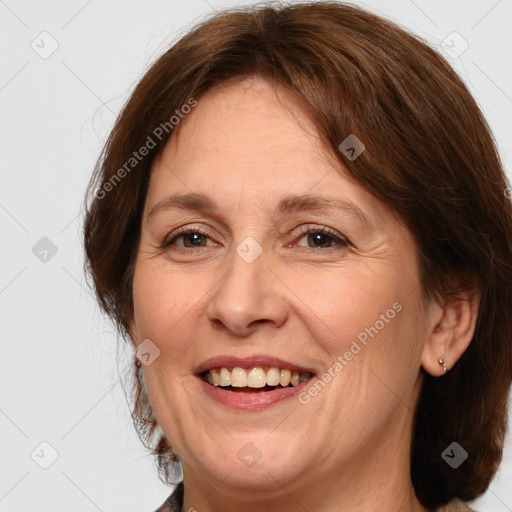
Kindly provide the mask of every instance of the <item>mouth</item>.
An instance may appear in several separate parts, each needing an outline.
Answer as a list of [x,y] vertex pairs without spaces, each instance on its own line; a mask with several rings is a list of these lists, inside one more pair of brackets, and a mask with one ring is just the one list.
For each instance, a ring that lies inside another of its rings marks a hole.
[[298,393],[315,378],[316,374],[313,369],[300,366],[281,359],[260,355],[246,358],[227,357],[216,357],[203,362],[195,371],[204,393],[216,402],[231,409],[260,410],[292,397]]
[[311,379],[313,375],[308,371],[291,370],[287,368],[256,366],[249,368],[244,368],[239,367],[220,367],[212,368],[201,373],[200,375],[203,380],[213,387],[220,387],[227,391],[249,393],[266,392],[281,388],[294,387]]

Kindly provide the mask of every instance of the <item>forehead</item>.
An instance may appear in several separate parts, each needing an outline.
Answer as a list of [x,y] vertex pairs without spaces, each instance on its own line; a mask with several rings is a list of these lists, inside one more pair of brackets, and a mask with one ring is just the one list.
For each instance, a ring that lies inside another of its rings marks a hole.
[[[258,78],[252,78],[237,83],[217,87],[204,95],[193,110],[180,123],[179,131],[173,135],[153,165],[147,203],[146,213],[166,195],[198,193],[214,195],[220,204],[228,207],[235,201],[249,208],[258,207],[272,209],[286,195],[310,194],[335,196],[361,204],[362,211],[375,199],[357,183],[323,144],[305,108],[295,96],[285,89]],[[374,204],[376,208],[385,209],[383,205]]]
[[[332,160],[322,146],[319,136],[303,106],[292,94],[282,87],[271,84],[259,78],[251,78],[236,83],[218,86],[205,94],[190,114],[181,122],[178,133],[170,139],[161,156],[168,161],[172,160],[175,166],[185,167],[193,171],[197,165],[203,169],[205,164],[221,171],[243,170],[258,165],[262,174],[266,171],[280,171],[276,179],[284,172],[294,173],[293,165],[303,162],[302,171],[313,165],[326,165],[327,161]],[[311,177],[317,173],[310,172]]]

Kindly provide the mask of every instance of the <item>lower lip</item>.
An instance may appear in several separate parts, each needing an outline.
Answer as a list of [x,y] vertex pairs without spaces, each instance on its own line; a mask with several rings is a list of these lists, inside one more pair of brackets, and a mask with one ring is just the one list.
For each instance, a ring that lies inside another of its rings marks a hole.
[[314,381],[314,377],[295,386],[277,388],[271,391],[265,391],[250,393],[231,391],[226,390],[219,386],[213,386],[204,381],[201,377],[198,377],[203,390],[213,400],[229,408],[237,410],[261,410],[293,397],[300,393],[304,387],[308,386]]

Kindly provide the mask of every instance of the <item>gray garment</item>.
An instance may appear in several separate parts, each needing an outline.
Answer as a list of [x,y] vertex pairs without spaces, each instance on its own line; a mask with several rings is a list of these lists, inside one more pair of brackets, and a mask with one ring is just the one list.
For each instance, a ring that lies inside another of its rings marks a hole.
[[[177,485],[177,486],[173,492],[159,508],[154,512],[181,512],[183,504],[183,497],[184,491],[183,482]],[[459,500],[452,500],[450,503],[437,509],[436,512],[476,512],[471,509],[463,502]]]

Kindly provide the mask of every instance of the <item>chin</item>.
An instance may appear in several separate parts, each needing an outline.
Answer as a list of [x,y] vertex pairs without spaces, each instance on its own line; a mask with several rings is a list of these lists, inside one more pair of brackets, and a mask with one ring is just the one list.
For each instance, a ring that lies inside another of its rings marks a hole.
[[311,460],[307,462],[307,455],[304,451],[304,443],[294,442],[284,432],[274,433],[265,439],[268,435],[268,431],[264,434],[255,435],[247,434],[234,435],[225,434],[224,439],[218,439],[207,447],[201,447],[196,444],[194,453],[184,457],[184,467],[189,462],[195,472],[230,486],[258,490],[275,490],[278,482],[283,485],[296,479],[311,467],[314,456],[313,449],[311,455]]

